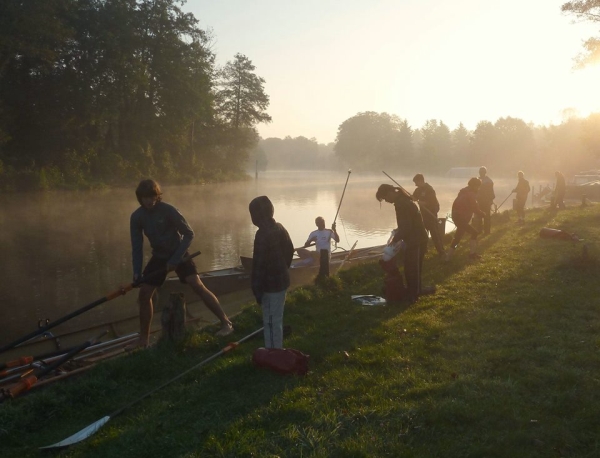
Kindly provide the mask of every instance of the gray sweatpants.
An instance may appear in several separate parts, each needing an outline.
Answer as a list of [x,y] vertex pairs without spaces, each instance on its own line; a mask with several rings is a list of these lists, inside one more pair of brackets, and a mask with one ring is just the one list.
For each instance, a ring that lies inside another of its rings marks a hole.
[[274,293],[264,293],[261,300],[261,304],[263,315],[264,334],[265,342],[265,348],[283,348],[283,317],[286,294],[287,290]]

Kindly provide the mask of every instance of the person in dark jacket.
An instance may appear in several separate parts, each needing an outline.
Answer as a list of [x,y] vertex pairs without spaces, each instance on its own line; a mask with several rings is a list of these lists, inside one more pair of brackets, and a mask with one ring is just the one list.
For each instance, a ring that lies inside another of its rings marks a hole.
[[415,174],[413,181],[417,187],[413,193],[413,199],[418,202],[420,208],[424,226],[429,233],[436,249],[439,255],[445,255],[445,251],[443,247],[443,242],[438,223],[438,214],[440,206],[436,196],[436,192],[430,184],[426,183],[423,174]]
[[274,208],[267,196],[260,196],[252,200],[249,205],[249,210],[253,224],[258,227],[254,240],[253,261],[251,279],[252,290],[257,302],[262,307],[264,329],[265,347],[283,349],[283,317],[286,293],[290,285],[289,269],[294,252],[294,248],[287,230],[279,223],[274,220]]
[[556,179],[556,183],[554,193],[554,197],[551,203],[551,209],[556,209],[557,206],[560,209],[565,209],[564,199],[566,190],[566,184],[564,175],[560,171],[556,171],[555,174]]
[[[162,201],[162,192],[158,183],[150,179],[140,181],[135,193],[140,207],[132,213],[130,220],[130,231],[132,250],[133,278],[134,282],[144,277],[149,276],[141,283],[139,293],[140,323],[140,335],[139,342],[133,346],[146,348],[149,344],[149,336],[153,313],[152,298],[156,289],[164,283],[167,273],[174,270],[181,282],[189,285],[196,294],[198,294],[210,311],[218,317],[221,323],[221,328],[216,334],[224,337],[234,331],[232,324],[222,309],[217,298],[200,280],[193,260],[181,262],[186,255],[195,234],[185,219],[176,208]],[[152,256],[142,273],[143,255],[143,242],[144,234],[148,240],[152,249]]]
[[480,257],[476,252],[478,231],[469,224],[474,214],[483,217],[485,213],[480,210],[477,201],[477,193],[481,185],[481,181],[476,177],[469,179],[468,186],[460,190],[456,199],[454,200],[452,208],[452,219],[456,227],[456,231],[447,254],[446,260],[450,259],[464,234],[467,233],[471,235],[470,246],[470,253],[469,258],[476,259]]
[[516,195],[516,210],[518,218],[518,223],[523,225],[524,221],[525,211],[525,207],[528,195],[530,191],[530,186],[528,180],[524,179],[524,174],[521,170],[518,173],[518,183],[516,187],[513,191]]
[[482,214],[477,214],[476,223],[479,230],[483,229],[483,235],[490,235],[491,225],[491,209],[495,197],[493,181],[487,175],[487,169],[483,165],[479,170],[479,177],[481,184],[476,197],[479,208],[482,212]]
[[394,205],[396,214],[397,228],[391,243],[393,244],[401,240],[405,241],[404,273],[407,286],[408,299],[410,303],[416,302],[421,292],[422,286],[421,281],[423,260],[427,249],[428,235],[420,211],[410,195],[402,190],[387,184],[381,184],[376,193],[376,198],[379,202],[383,200]]

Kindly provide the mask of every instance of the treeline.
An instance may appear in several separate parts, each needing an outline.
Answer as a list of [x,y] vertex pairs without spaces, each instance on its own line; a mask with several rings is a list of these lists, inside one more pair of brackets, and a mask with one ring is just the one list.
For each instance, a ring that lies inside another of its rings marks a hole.
[[453,167],[474,167],[485,165],[493,170],[495,175],[510,174],[523,169],[528,175],[550,175],[556,170],[562,170],[568,174],[593,167],[598,167],[600,155],[600,114],[594,114],[584,119],[572,118],[558,125],[544,126],[533,126],[520,119],[508,117],[499,119],[495,122],[481,121],[472,132],[462,124],[452,130],[441,120],[430,119],[420,128],[412,128],[406,120],[386,113],[362,112],[348,119],[340,125],[334,147],[336,155],[346,164],[354,169],[378,171],[384,169],[400,171],[420,171],[426,173],[443,174]]
[[[251,157],[258,161],[258,170],[335,170],[341,168],[341,163],[334,150],[334,143],[324,144],[320,143],[314,138],[309,139],[305,137],[301,136],[294,138],[287,136],[283,139],[277,138],[273,138],[261,139]],[[250,169],[254,170],[255,164],[251,159]]]
[[128,184],[149,176],[171,183],[192,183],[243,175],[248,155],[259,139],[254,125],[271,120],[266,110],[270,100],[264,91],[264,80],[253,73],[255,68],[246,56],[238,54],[221,69],[216,66],[210,35],[199,28],[197,19],[179,8],[183,1],[169,0],[45,0],[41,1],[0,1],[0,188],[17,190]]

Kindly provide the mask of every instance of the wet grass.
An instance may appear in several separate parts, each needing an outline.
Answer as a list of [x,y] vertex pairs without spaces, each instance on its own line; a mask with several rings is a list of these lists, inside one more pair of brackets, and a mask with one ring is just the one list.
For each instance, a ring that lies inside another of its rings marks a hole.
[[[359,266],[317,286],[299,289],[288,295],[284,323],[293,327],[285,345],[310,354],[310,372],[306,377],[282,376],[252,367],[251,352],[263,343],[260,337],[219,358],[122,413],[85,442],[55,454],[67,457],[251,457],[595,457],[600,456],[600,437],[597,426],[600,415],[600,346],[599,277],[600,206],[574,207],[555,214],[540,210],[529,212],[525,225],[515,225],[514,214],[505,213],[494,218],[491,235],[480,240],[481,261],[468,262],[468,244],[465,240],[450,263],[441,263],[431,250],[424,265],[425,284],[437,284],[437,294],[423,297],[416,305],[363,306],[350,301],[351,294],[381,294],[382,274],[377,264]],[[220,350],[227,343],[204,331],[175,346],[167,344],[102,364],[84,376],[0,405],[0,456],[37,456],[36,447],[56,443]],[[249,305],[236,319],[235,341],[262,326],[258,307]],[[577,233],[584,241],[576,243],[539,238],[539,229],[546,226]]]

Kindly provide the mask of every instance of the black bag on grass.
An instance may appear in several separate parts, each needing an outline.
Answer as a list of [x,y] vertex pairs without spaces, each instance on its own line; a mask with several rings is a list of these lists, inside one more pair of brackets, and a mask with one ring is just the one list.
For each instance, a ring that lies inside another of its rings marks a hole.
[[267,368],[282,374],[290,374],[305,375],[308,370],[308,364],[309,356],[295,349],[269,349],[261,347],[254,352],[252,359],[253,364],[259,367]]

